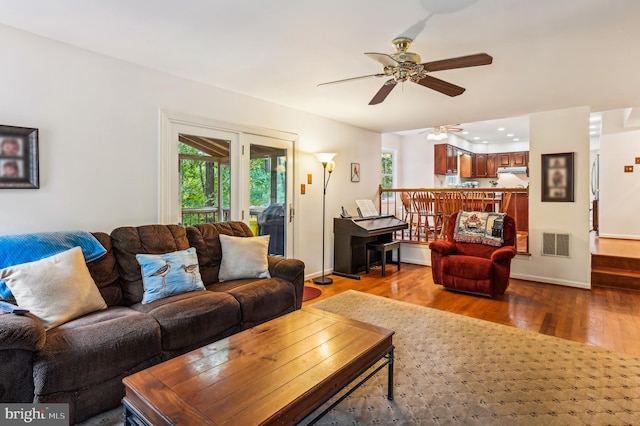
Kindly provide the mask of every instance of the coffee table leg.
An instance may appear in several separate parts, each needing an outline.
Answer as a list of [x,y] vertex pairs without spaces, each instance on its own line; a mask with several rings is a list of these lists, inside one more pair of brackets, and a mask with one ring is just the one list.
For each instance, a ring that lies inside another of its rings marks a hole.
[[388,393],[387,397],[389,401],[394,399],[393,389],[394,379],[394,346],[392,348],[387,356],[388,362]]
[[151,424],[145,420],[142,416],[136,409],[131,406],[126,399],[122,399],[123,411],[123,426],[145,426]]

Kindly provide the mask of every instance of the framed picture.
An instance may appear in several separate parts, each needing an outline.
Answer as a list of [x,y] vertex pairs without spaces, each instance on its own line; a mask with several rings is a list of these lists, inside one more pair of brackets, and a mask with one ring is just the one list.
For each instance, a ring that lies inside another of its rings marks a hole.
[[22,188],[35,189],[39,188],[38,140],[38,129],[34,128],[30,128],[0,125],[0,189],[18,189]]
[[542,154],[542,202],[574,202],[574,153],[562,153],[560,154]]
[[358,163],[351,163],[351,182],[360,182],[360,164]]

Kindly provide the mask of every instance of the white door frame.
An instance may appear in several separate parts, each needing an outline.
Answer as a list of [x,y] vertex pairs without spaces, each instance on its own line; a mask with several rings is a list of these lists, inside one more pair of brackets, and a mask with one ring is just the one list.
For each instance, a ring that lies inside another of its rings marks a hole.
[[[244,170],[241,148],[245,143],[243,135],[250,134],[292,142],[291,163],[290,187],[292,197],[287,200],[290,205],[286,214],[287,223],[289,223],[289,215],[297,207],[298,197],[293,188],[293,182],[296,182],[297,166],[295,159],[298,142],[298,136],[294,133],[258,128],[223,122],[171,111],[159,110],[160,133],[159,164],[158,223],[167,224],[176,224],[181,222],[180,203],[180,190],[177,134],[182,133],[191,133],[212,134],[223,139],[232,141],[231,152],[231,164],[237,172],[231,174],[231,185],[232,189],[231,204],[231,220],[242,220],[242,210],[248,207],[248,190],[242,189],[249,184],[242,181],[246,174],[248,180],[248,170]],[[297,225],[298,221],[292,220],[292,226],[288,226],[290,233],[287,238],[287,257],[294,257],[298,243],[295,237],[298,233]],[[244,216],[244,222],[249,223],[248,209]]]

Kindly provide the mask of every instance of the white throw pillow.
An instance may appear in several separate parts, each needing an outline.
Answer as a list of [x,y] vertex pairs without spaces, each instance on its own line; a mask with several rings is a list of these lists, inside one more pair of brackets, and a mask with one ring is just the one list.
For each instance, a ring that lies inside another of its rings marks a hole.
[[236,279],[253,278],[271,278],[268,268],[268,257],[269,235],[254,237],[235,237],[221,234],[219,236],[222,252],[222,258],[218,278],[220,282]]
[[95,311],[108,308],[90,274],[80,247],[75,247],[61,253],[37,261],[16,265],[0,270],[0,279],[4,279],[20,307],[28,310],[43,322],[46,331],[73,319]]

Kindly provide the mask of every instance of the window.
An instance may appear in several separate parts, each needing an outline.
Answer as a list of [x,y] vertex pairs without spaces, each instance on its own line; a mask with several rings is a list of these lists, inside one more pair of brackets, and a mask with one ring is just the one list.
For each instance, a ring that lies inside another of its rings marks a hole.
[[228,141],[214,140],[206,138],[180,134],[179,139],[179,161],[181,196],[181,223],[186,226],[202,223],[211,223],[229,220],[230,192],[229,146]]
[[[382,188],[387,189],[392,189],[394,186],[394,175],[393,171],[394,167],[394,156],[392,151],[383,151],[381,158],[381,184]],[[394,193],[390,193],[386,192],[388,193],[383,193],[383,198],[387,198],[391,197]]]

